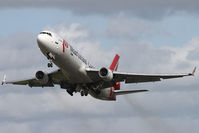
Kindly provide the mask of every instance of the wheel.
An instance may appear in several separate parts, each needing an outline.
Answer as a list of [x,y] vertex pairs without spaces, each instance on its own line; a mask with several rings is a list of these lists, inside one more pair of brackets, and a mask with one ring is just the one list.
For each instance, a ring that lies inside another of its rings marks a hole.
[[79,92],[81,93],[81,96],[84,96],[84,91]]
[[70,89],[65,91],[69,92],[67,93],[70,94],[72,97],[73,95],[73,93]]
[[86,93],[85,96],[88,96],[88,93]]
[[48,63],[47,66],[49,67],[53,67],[53,64],[52,63]]
[[85,91],[85,96],[88,96],[88,91]]

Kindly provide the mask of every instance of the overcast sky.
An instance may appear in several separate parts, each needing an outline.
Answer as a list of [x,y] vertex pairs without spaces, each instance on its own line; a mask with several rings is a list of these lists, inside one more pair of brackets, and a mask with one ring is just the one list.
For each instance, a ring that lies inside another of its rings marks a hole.
[[[36,41],[37,34],[41,31],[45,29],[55,32],[64,38],[96,67],[109,66],[116,52],[121,56],[119,68],[120,71],[147,73],[184,73],[191,72],[195,66],[199,66],[199,18],[198,1],[192,0],[169,0],[165,1],[161,0],[133,0],[117,1],[111,0],[107,1],[79,0],[33,0],[26,1],[22,0],[8,0],[6,1],[0,1],[0,30],[0,58],[1,62],[0,69],[0,75],[7,74],[7,80],[15,80],[33,77],[37,70],[43,70],[49,72],[57,68],[50,69],[46,67],[47,61],[38,48]],[[47,132],[52,133],[56,132],[63,133],[67,132],[76,133],[90,133],[113,132],[118,133],[122,132],[129,133],[135,132],[148,133],[185,133],[190,132],[195,133],[199,133],[199,118],[198,114],[199,110],[199,82],[198,71],[195,76],[181,79],[167,80],[155,83],[134,84],[126,85],[122,84],[122,89],[149,89],[149,92],[125,96],[118,96],[116,102],[109,102],[97,100],[90,96],[86,97],[82,97],[78,94],[72,97],[58,87],[52,88],[30,88],[27,86],[20,86],[6,85],[0,87],[0,131],[3,133],[43,133]]]

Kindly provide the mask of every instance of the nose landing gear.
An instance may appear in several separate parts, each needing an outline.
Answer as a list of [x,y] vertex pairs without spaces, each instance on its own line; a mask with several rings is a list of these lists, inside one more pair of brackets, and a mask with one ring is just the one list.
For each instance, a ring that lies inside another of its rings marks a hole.
[[49,52],[45,55],[47,55],[47,60],[48,58],[49,62],[47,65],[49,67],[53,67],[53,62],[51,61],[55,59],[55,56],[50,52]]
[[48,60],[51,61],[46,65],[49,67],[53,67],[53,65],[52,60]]

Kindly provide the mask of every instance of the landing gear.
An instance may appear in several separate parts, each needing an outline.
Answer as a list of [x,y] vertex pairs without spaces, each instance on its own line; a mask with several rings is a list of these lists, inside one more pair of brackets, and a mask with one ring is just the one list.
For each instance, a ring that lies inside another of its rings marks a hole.
[[65,90],[72,96],[73,96],[73,92],[75,92],[75,90],[70,88],[70,89]]
[[84,96],[84,91],[79,92],[81,93],[81,96]]
[[51,62],[50,62],[46,65],[49,67],[53,67],[53,63]]
[[52,53],[48,52],[47,54],[47,58],[49,61],[50,62],[46,65],[49,67],[53,67],[53,62],[51,61],[55,59],[55,57]]
[[88,96],[88,91],[86,90],[81,90],[80,92],[81,96]]
[[85,94],[85,96],[88,96],[88,91],[86,91]]

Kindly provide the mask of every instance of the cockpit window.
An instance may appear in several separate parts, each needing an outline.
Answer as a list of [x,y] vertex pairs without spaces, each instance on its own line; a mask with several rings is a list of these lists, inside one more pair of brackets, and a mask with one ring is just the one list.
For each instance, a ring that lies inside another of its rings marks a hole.
[[52,34],[48,32],[40,32],[40,34],[46,34],[52,37]]

